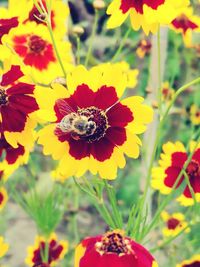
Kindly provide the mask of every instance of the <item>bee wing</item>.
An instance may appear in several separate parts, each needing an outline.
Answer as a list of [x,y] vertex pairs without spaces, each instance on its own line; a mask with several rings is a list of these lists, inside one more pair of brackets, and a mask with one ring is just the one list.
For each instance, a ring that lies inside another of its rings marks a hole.
[[63,136],[71,132],[71,129],[67,129],[69,130],[65,129],[65,132],[63,132],[60,125],[58,123],[57,126],[54,131],[54,134],[59,137],[62,136]]
[[58,108],[60,113],[64,116],[69,114],[75,112],[71,106],[63,99],[58,99],[56,102],[56,104]]

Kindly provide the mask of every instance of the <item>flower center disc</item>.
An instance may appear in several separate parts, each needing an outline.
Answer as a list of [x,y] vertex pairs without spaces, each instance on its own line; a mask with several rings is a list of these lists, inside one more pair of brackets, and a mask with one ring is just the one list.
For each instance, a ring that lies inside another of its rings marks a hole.
[[6,96],[5,90],[0,88],[0,107],[2,105],[6,105],[8,101],[7,98],[7,94]]
[[32,35],[29,39],[29,45],[28,43],[29,48],[31,51],[31,52],[39,54],[40,53],[44,50],[46,46],[46,42],[40,37],[36,35]]
[[82,134],[76,132],[72,134],[72,136],[75,140],[78,136],[78,139],[84,140],[90,143],[100,140],[105,134],[108,127],[108,122],[107,117],[104,111],[99,109],[95,107],[91,107],[87,108],[79,109],[77,112],[78,117],[80,117],[80,119],[76,121],[74,125],[76,129],[82,130],[84,130],[80,128],[85,128],[85,131],[82,131]]
[[114,232],[109,232],[103,237],[101,241],[96,243],[96,250],[102,255],[106,253],[113,253],[119,255],[126,254],[130,254],[132,251],[131,246],[129,240],[124,237],[122,233],[113,231]]
[[196,160],[192,160],[189,164],[186,170],[187,173],[189,177],[189,178],[193,179],[192,178],[200,177],[200,165]]
[[180,224],[179,220],[178,220],[174,218],[170,218],[167,223],[168,229],[172,229],[172,230],[176,229],[179,224],[180,226]]

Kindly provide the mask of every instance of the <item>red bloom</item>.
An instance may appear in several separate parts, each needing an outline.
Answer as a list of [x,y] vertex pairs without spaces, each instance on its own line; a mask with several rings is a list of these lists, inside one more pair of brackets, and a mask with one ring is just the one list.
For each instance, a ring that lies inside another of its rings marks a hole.
[[38,106],[36,102],[34,97],[32,96],[35,88],[34,85],[29,84],[19,81],[20,78],[24,76],[19,66],[12,66],[10,70],[7,73],[3,74],[2,79],[0,83],[0,112],[1,116],[0,127],[0,132],[2,133],[6,131],[13,132],[20,132],[24,130],[28,115],[38,109]]
[[148,267],[157,266],[156,262],[150,253],[143,247],[129,238],[124,236],[122,231],[116,230],[115,231],[106,233],[105,235],[88,238],[82,241],[80,245],[77,247],[75,257],[75,267],[105,267],[109,266],[122,267]]
[[186,33],[186,31],[190,29],[193,30],[198,28],[198,25],[196,24],[187,17],[186,15],[182,14],[182,15],[178,17],[172,21],[172,25],[177,29],[180,29],[184,32],[182,33]]
[[4,34],[8,34],[12,27],[13,28],[18,26],[18,18],[16,17],[12,17],[14,18],[6,19],[0,19],[0,44],[2,44],[1,39],[2,38]]
[[143,8],[145,4],[151,8],[156,10],[159,6],[165,3],[165,0],[121,0],[121,4],[120,9],[121,9],[123,13],[125,13],[129,11],[129,9],[134,8],[138,13],[143,14]]

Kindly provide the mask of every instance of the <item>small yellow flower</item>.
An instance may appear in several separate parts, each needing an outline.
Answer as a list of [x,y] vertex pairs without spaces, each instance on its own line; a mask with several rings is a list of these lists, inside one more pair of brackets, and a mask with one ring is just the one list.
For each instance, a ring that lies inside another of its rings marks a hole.
[[176,265],[176,267],[196,267],[200,266],[200,254],[196,254],[198,255],[194,255],[191,259],[185,260],[182,262]]
[[4,242],[4,239],[1,235],[0,238],[0,259],[1,257],[2,259],[3,255],[4,257],[7,252],[9,248],[9,245],[8,244]]
[[200,108],[194,104],[193,104],[190,109],[190,119],[193,125],[200,125]]
[[183,231],[187,233],[191,230],[190,229],[188,226],[187,228],[188,224],[185,220],[185,216],[181,213],[174,213],[170,215],[170,214],[165,211],[164,210],[161,214],[161,217],[165,223],[165,226],[163,230],[163,235],[167,237],[173,236],[177,236],[184,228],[185,230]]

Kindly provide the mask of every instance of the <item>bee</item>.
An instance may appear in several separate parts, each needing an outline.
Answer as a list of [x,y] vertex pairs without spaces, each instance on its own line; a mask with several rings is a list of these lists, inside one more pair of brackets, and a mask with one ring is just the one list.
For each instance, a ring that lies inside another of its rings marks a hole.
[[[95,122],[91,120],[93,116],[88,117],[84,115],[81,115],[73,111],[71,107],[68,107],[65,101],[64,102],[60,100],[58,104],[59,110],[63,115],[67,113],[57,125],[57,127],[61,130],[61,134],[70,133],[71,133],[72,137],[77,140],[80,139],[80,136],[89,136],[93,135],[97,127],[96,123]],[[68,112],[71,111],[71,113]]]

